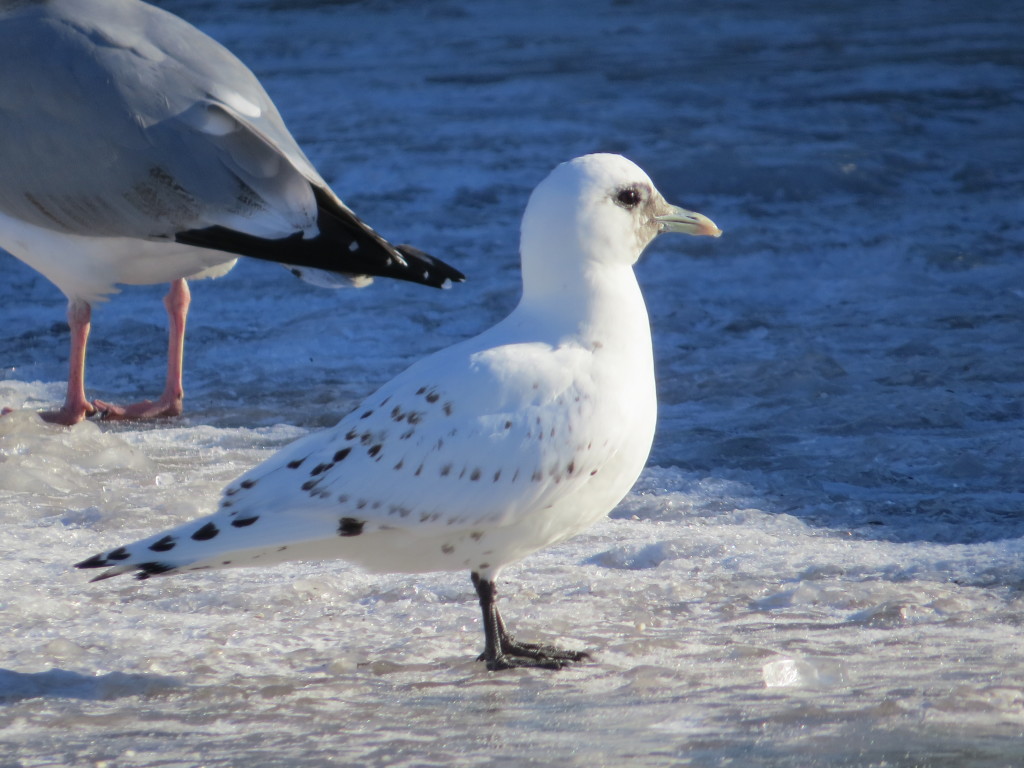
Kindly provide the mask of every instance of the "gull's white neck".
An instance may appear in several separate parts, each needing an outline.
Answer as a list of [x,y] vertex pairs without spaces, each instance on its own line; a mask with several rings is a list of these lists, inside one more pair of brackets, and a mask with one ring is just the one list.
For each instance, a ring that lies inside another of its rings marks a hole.
[[576,269],[561,270],[561,275],[547,267],[542,274],[530,274],[524,263],[523,278],[523,295],[519,304],[509,319],[537,333],[538,339],[556,345],[573,339],[588,347],[597,342],[603,345],[620,342],[624,345],[650,349],[650,332],[647,311],[640,289],[630,265],[585,264],[581,266],[577,262]]
[[[575,372],[566,371],[570,377],[582,372],[587,378],[613,381],[613,389],[629,389],[630,393],[642,392],[653,401],[654,367],[650,326],[645,303],[631,265],[624,263],[613,265],[566,260],[577,265],[574,269],[562,262],[563,269],[528,269],[529,259],[523,259],[523,293],[515,309],[499,323],[450,350],[472,355],[523,345],[542,345],[554,350],[566,350],[573,358],[572,348],[587,353],[585,366]],[[513,355],[509,359],[516,362],[520,358]]]

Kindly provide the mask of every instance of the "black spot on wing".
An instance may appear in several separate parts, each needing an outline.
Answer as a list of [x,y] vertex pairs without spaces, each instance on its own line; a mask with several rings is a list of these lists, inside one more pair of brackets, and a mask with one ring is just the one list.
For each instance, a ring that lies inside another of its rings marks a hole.
[[167,535],[162,538],[148,547],[151,550],[155,552],[163,552],[172,550],[176,546],[175,541],[175,537]]
[[305,458],[289,461],[286,466],[291,469],[296,469],[300,467],[305,460]]
[[200,528],[191,535],[192,540],[201,541],[210,540],[218,535],[220,531],[214,523],[210,522]]
[[381,444],[377,444],[370,447],[367,451],[370,457],[376,456],[381,452],[382,446]]
[[333,457],[333,462],[339,462],[343,460],[348,456],[351,451],[351,447],[346,447],[336,452]]
[[113,560],[118,560],[118,561],[127,559],[131,557],[130,553],[128,551],[125,547],[119,547],[108,554],[108,559]]
[[153,575],[159,575],[174,570],[174,566],[163,563],[155,562],[140,563],[137,567],[139,571],[135,578],[139,580],[144,580]]
[[360,535],[363,531],[365,521],[350,517],[341,517],[337,535],[344,537],[348,537]]
[[232,521],[231,525],[238,528],[245,527],[253,524],[259,519],[258,515],[246,518],[239,518]]
[[335,465],[332,463],[320,463],[310,471],[310,476],[316,476],[332,468]]
[[253,479],[249,479],[240,483],[240,487],[245,489],[249,489],[256,485],[257,480]]

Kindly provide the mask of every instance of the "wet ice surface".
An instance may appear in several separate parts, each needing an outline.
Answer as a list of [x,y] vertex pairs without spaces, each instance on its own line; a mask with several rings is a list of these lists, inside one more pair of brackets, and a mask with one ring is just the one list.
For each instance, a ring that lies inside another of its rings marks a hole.
[[[464,268],[472,281],[445,293],[391,283],[338,294],[307,287],[272,265],[243,263],[224,279],[196,284],[187,351],[187,417],[165,425],[48,427],[26,413],[0,419],[0,635],[0,753],[4,766],[534,765],[1017,766],[1024,732],[1024,577],[1021,202],[1024,185],[1022,7],[971,2],[838,3],[672,2],[354,4],[180,1],[165,3],[229,45],[261,75],[299,141],[349,204],[391,239],[411,242]],[[503,611],[518,634],[594,651],[594,662],[568,671],[487,674],[473,661],[483,639],[467,573],[373,577],[339,562],[90,585],[70,563],[213,509],[222,485],[298,435],[333,422],[363,394],[423,354],[474,333],[501,317],[517,299],[516,228],[529,190],[559,161],[592,150],[622,151],[646,169],[669,199],[709,214],[726,232],[719,241],[659,240],[638,267],[653,320],[662,409],[649,470],[610,520],[505,572]],[[59,403],[67,372],[63,298],[42,278],[4,255],[0,402],[35,407]],[[159,287],[129,289],[95,314],[88,386],[93,396],[116,400],[156,394],[162,381],[164,322]]]

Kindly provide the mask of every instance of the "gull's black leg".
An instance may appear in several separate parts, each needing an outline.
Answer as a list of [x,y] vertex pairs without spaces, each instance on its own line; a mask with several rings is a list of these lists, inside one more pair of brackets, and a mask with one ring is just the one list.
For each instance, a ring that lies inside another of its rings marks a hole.
[[588,658],[588,654],[584,652],[563,650],[550,646],[517,642],[507,630],[496,605],[496,590],[494,582],[480,577],[478,573],[472,572],[471,577],[478,596],[482,612],[485,635],[485,650],[478,660],[486,661],[488,670],[499,670],[517,667],[537,667],[551,669],[559,669],[571,663]]

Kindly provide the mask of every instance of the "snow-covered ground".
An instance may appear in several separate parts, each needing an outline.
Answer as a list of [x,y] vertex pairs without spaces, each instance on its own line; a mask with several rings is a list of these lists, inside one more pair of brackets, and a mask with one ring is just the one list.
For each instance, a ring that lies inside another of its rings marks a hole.
[[[162,425],[49,427],[27,412],[0,418],[0,767],[77,766],[700,766],[1008,768],[1024,760],[1024,262],[1024,4],[981,1],[638,0],[370,2],[170,0],[161,3],[225,42],[261,76],[302,146],[349,204],[391,240],[411,242],[460,266],[471,280],[446,293],[392,282],[333,294],[301,283],[271,264],[242,263],[224,279],[196,284],[188,341],[186,418]],[[569,670],[487,673],[473,660],[483,640],[468,574],[377,576],[334,562],[91,585],[69,565],[98,551],[212,510],[223,484],[299,435],[332,423],[362,395],[425,353],[484,329],[517,301],[517,226],[528,192],[557,162],[593,150],[623,152],[643,166],[670,200],[710,215],[726,232],[719,241],[663,238],[637,267],[653,321],[662,406],[650,467],[611,519],[572,541],[533,556],[503,575],[503,612],[519,634],[592,650],[594,662]],[[48,282],[12,258],[0,254],[0,405],[35,408],[60,402],[67,370],[63,299]],[[118,402],[159,393],[164,351],[163,286],[127,289],[95,314],[88,383],[91,395]]]

